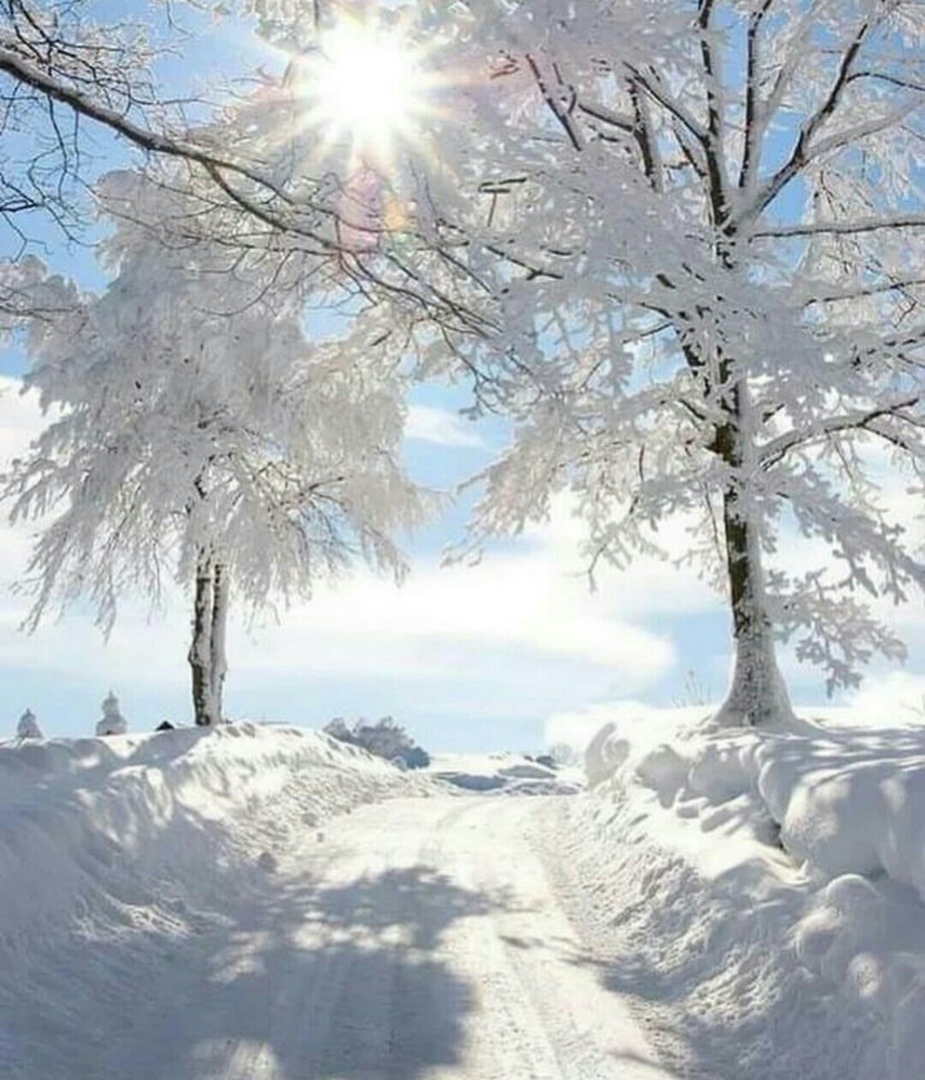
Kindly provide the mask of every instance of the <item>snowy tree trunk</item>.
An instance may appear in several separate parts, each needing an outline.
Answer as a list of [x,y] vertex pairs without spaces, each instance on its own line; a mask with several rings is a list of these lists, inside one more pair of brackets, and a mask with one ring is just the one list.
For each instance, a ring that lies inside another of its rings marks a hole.
[[229,588],[226,570],[222,564],[215,563],[213,573],[212,610],[210,646],[210,671],[212,700],[217,722],[221,722],[223,715],[223,694],[224,682],[227,669],[226,648],[226,634],[229,594]]
[[776,662],[773,628],[766,608],[761,552],[758,540],[759,526],[742,510],[738,489],[732,486],[723,493],[723,513],[726,561],[734,630],[734,658],[730,688],[717,716],[717,721],[724,726],[757,726],[794,719],[789,696]]
[[215,577],[213,563],[207,555],[201,554],[197,564],[194,605],[193,634],[188,659],[191,668],[193,701],[195,722],[197,726],[209,726],[219,721],[214,696],[213,665],[213,629],[215,617]]
[[[726,568],[733,625],[733,666],[730,685],[716,718],[721,726],[761,726],[794,719],[785,683],[777,665],[773,626],[767,606],[757,510],[741,498],[746,478],[755,467],[754,440],[755,421],[748,382],[740,378],[721,400],[727,416],[726,422],[716,428],[711,448],[731,470],[731,477],[723,492],[723,528]],[[728,360],[718,365],[721,382],[732,381],[732,365]]]

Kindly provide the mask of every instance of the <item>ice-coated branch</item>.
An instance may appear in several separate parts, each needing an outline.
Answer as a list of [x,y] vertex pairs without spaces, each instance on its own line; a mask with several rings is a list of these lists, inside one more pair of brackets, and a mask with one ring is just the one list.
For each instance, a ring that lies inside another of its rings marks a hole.
[[[787,454],[795,449],[839,433],[866,430],[883,437],[890,437],[889,431],[873,423],[888,416],[915,425],[918,421],[913,417],[904,415],[904,411],[922,403],[925,398],[925,387],[922,391],[888,403],[882,403],[872,408],[842,415],[820,418],[804,430],[789,432],[771,440],[762,446],[757,454],[760,467],[766,470],[776,464]],[[899,446],[910,450],[917,449],[921,451],[922,447],[914,448],[896,435],[892,440]]]
[[578,128],[572,118],[576,103],[575,89],[566,86],[562,81],[558,69],[554,69],[556,84],[552,85],[541,69],[534,56],[528,53],[525,58],[542,96],[550,111],[565,132],[575,150],[579,151],[583,150],[583,141]]
[[888,218],[864,217],[846,221],[814,221],[787,225],[765,226],[754,230],[750,235],[755,239],[777,239],[826,235],[835,236],[851,236],[880,231],[915,229],[925,228],[925,213],[915,212],[892,216]]
[[762,24],[773,4],[773,0],[764,0],[761,4],[749,17],[746,48],[745,103],[743,147],[738,182],[739,189],[751,188],[757,173],[762,128],[759,81],[760,75],[760,65],[759,61]]
[[854,63],[875,23],[873,17],[863,19],[841,55],[836,73],[830,88],[819,106],[804,119],[794,146],[787,160],[762,187],[751,210],[752,214],[759,213],[773,201],[784,187],[792,181],[804,168],[816,151],[812,144],[817,131],[831,118],[838,108],[849,81]]

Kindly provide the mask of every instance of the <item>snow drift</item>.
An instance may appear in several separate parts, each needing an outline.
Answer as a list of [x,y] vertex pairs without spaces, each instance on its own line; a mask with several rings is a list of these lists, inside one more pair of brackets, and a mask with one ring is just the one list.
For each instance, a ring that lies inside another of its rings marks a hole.
[[183,729],[139,736],[32,742],[0,750],[0,942],[15,942],[20,935],[41,932],[58,919],[124,917],[128,909],[181,897],[201,897],[267,868],[295,830],[316,829],[326,818],[368,801],[434,790],[434,781],[402,774],[382,760],[316,732],[241,723],[213,729]]
[[469,793],[488,795],[574,795],[582,788],[581,780],[575,769],[553,768],[520,754],[501,752],[487,755],[459,754],[439,754],[433,756],[428,772],[440,780]]
[[586,767],[593,794],[578,810],[574,857],[582,861],[589,889],[631,900],[615,917],[614,947],[642,973],[641,1000],[669,1055],[713,1069],[710,1076],[815,1080],[915,1080],[922,1075],[925,1049],[925,732],[913,728],[871,729],[804,722],[775,730],[717,731],[705,722],[702,709],[686,709],[643,720],[607,724],[588,745]]

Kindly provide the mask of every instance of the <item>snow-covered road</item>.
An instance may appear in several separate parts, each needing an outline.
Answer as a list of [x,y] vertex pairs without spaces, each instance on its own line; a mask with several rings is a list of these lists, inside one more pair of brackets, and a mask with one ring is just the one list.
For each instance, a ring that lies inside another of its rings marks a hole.
[[136,1080],[424,1080],[665,1080],[625,1004],[599,982],[595,960],[561,906],[546,873],[567,799],[441,798],[398,800],[371,805],[328,823],[322,835],[309,828],[256,882],[203,921],[200,932],[173,946],[162,931],[99,943],[79,963],[83,986],[74,989],[71,1020],[87,1027],[87,1040],[55,1047],[63,1031],[47,1030],[41,1051],[33,1047],[30,1080],[129,1078]]

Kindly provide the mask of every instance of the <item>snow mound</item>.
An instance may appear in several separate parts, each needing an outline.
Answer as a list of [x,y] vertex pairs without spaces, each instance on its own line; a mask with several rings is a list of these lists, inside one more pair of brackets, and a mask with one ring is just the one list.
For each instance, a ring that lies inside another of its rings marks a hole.
[[880,873],[915,889],[925,902],[925,732],[912,729],[888,731],[819,731],[816,737],[780,737],[765,741],[758,750],[758,787],[771,814],[780,825],[782,844],[798,859],[829,876],[845,873],[872,875]]
[[33,742],[0,749],[0,942],[9,943],[60,920],[108,912],[114,918],[165,895],[206,896],[227,888],[230,870],[256,869],[261,852],[273,859],[297,833],[362,803],[397,795],[428,794],[437,788],[432,780],[401,773],[382,760],[314,731],[240,723],[213,729],[180,729],[157,734]]
[[496,753],[488,755],[434,755],[426,772],[444,782],[471,793],[498,795],[574,795],[583,787],[580,777],[574,770],[558,770],[536,762],[524,756],[510,753]]
[[[579,804],[575,859],[585,859],[589,890],[607,894],[613,877],[632,898],[618,916],[620,948],[632,947],[633,961],[665,982],[653,1015],[721,1074],[725,1054],[730,1072],[757,1080],[795,1076],[817,1080],[909,1080],[922,1074],[925,1044],[925,732],[910,727],[893,730],[801,722],[771,730],[719,731],[699,710],[675,710],[668,714],[608,723],[588,746],[585,765],[592,796]],[[767,1031],[775,1031],[775,1054],[769,1058],[760,1045]],[[683,1016],[669,1002],[684,1000]]]

